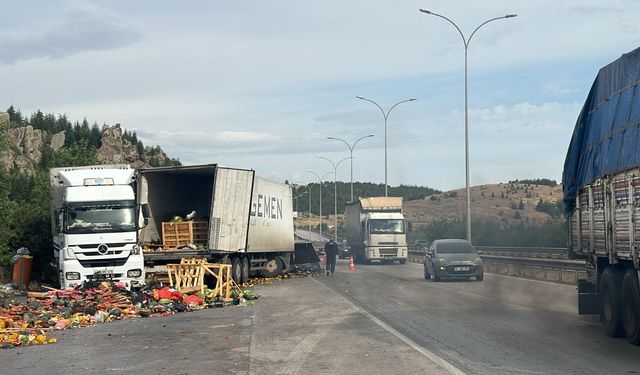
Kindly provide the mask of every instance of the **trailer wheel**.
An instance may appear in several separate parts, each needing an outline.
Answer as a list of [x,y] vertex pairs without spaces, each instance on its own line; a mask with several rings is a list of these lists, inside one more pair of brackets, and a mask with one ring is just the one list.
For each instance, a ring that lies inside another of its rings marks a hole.
[[623,333],[621,317],[620,300],[620,273],[610,267],[605,269],[601,276],[600,283],[600,292],[601,308],[600,319],[607,335],[613,337],[619,337]]
[[284,267],[282,260],[278,257],[274,257],[274,258],[268,260],[265,265],[265,269],[262,272],[263,276],[266,277],[274,277],[281,273],[283,271]]
[[247,257],[243,257],[240,262],[241,276],[240,280],[242,284],[248,282],[249,278],[249,260]]
[[621,318],[624,331],[626,337],[629,342],[634,345],[640,345],[640,290],[638,283],[637,273],[635,269],[628,269],[623,276],[621,288]]
[[237,283],[241,283],[241,272],[240,259],[237,257],[232,257],[231,260],[231,273],[233,280]]

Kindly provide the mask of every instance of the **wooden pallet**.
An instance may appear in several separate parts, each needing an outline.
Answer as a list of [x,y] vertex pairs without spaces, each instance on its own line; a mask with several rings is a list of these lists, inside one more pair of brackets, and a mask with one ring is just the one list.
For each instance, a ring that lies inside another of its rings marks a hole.
[[199,245],[206,245],[207,241],[207,236],[208,222],[204,221],[185,221],[181,222],[162,222],[162,231],[163,249],[173,249],[180,248],[188,244]]
[[180,264],[167,264],[170,285],[181,293],[190,293],[198,291],[202,294],[207,286],[204,283],[204,278],[207,273],[213,276],[216,280],[216,285],[212,288],[214,295],[218,296],[225,301],[232,301],[231,293],[234,289],[241,295],[242,291],[232,278],[231,273],[231,265],[227,264],[217,264],[209,263],[203,258],[182,258]]

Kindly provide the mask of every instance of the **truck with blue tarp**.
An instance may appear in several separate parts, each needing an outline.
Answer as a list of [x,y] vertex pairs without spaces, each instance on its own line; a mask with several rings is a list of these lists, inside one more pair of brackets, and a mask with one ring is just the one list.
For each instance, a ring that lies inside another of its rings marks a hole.
[[562,178],[565,210],[565,215],[569,224],[569,257],[586,260],[586,277],[578,279],[578,306],[580,314],[598,314],[607,334],[614,337],[625,336],[633,345],[640,345],[640,290],[638,282],[640,275],[639,251],[640,237],[640,47],[626,54],[600,69],[578,117],[568,149]]

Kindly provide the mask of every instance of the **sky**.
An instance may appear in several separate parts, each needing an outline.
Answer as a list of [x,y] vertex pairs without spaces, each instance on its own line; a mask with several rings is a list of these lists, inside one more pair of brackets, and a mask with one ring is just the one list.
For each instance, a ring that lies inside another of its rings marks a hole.
[[[146,145],[158,145],[186,165],[216,163],[226,166],[255,169],[260,176],[303,184],[317,179],[305,169],[324,175],[334,169],[322,156],[336,162],[350,156],[346,144],[326,137],[339,137],[350,143],[363,136],[375,134],[355,145],[352,172],[356,181],[384,182],[385,131],[383,114],[374,104],[355,98],[359,95],[374,100],[386,111],[399,101],[414,97],[418,100],[397,105],[389,114],[387,124],[387,168],[389,185],[424,185],[445,191],[465,186],[464,121],[464,44],[458,31],[444,19],[417,11],[422,7],[452,19],[467,37],[485,20],[514,12],[519,16],[490,22],[477,31],[468,46],[469,133],[470,183],[476,185],[528,178],[561,179],[564,158],[578,114],[599,68],[638,46],[640,2],[633,0],[445,1],[326,0],[321,2],[287,0],[239,1],[88,1],[82,0],[0,1],[0,110],[12,105],[27,115],[39,109],[46,113],[66,114],[71,120],[116,124],[135,131]],[[349,160],[337,167],[337,180],[350,181]]]

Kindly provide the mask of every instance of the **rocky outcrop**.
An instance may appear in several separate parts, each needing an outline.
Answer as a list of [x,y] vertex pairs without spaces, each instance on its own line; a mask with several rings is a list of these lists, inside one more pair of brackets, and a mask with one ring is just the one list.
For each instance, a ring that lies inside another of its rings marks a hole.
[[53,151],[57,151],[64,146],[65,140],[65,133],[66,132],[62,131],[56,134],[55,134],[51,137],[50,146]]
[[101,146],[97,151],[97,156],[100,163],[107,164],[114,164],[127,163],[135,167],[141,167],[145,165],[138,157],[136,146],[129,142],[122,139],[123,130],[120,124],[112,126],[103,125],[101,137]]
[[31,175],[35,170],[42,157],[42,153],[46,145],[45,143],[46,133],[31,126],[24,126],[26,127],[12,128],[6,131],[9,144],[2,158],[2,164],[5,170],[17,170]]
[[[49,148],[54,152],[58,151],[64,147],[66,135],[64,131],[52,135],[42,130],[34,129],[31,125],[9,129],[9,122],[8,115],[0,113],[0,128],[8,142],[4,152],[0,151],[0,168],[7,170],[17,170],[29,174],[33,174],[39,166],[42,160],[43,153]],[[113,126],[103,126],[101,133],[101,146],[96,152],[98,162],[102,164],[130,164],[133,168],[170,165],[174,162],[158,147],[145,147],[142,158],[138,155],[137,145],[123,138],[123,129],[119,123]]]

